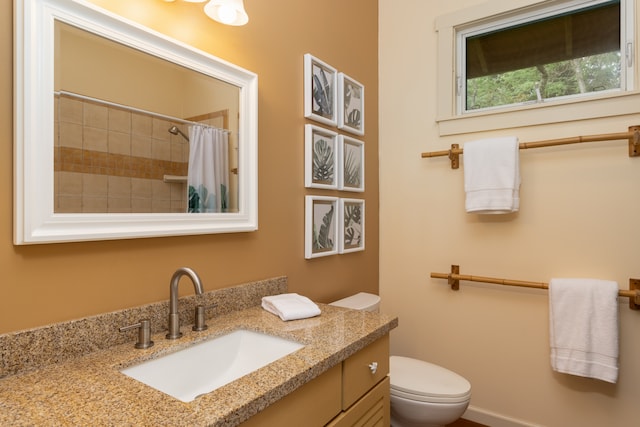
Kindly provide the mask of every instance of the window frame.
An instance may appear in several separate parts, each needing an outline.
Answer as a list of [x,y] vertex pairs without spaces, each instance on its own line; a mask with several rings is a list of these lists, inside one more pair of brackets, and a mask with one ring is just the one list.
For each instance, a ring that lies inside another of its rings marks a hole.
[[558,0],[554,1],[528,0],[493,0],[487,3],[438,17],[436,21],[436,28],[438,39],[438,59],[437,119],[440,135],[450,135],[471,132],[586,119],[598,117],[628,114],[639,101],[638,82],[638,68],[635,64],[638,53],[635,41],[635,29],[637,20],[635,3],[639,0],[620,0],[621,20],[621,54],[622,68],[620,89],[547,99],[542,102],[532,102],[493,107],[480,110],[465,110],[465,87],[461,84],[466,77],[463,72],[459,72],[464,56],[464,50],[461,46],[461,35],[467,35],[481,29],[508,27],[524,21],[529,21],[603,3],[608,0]]

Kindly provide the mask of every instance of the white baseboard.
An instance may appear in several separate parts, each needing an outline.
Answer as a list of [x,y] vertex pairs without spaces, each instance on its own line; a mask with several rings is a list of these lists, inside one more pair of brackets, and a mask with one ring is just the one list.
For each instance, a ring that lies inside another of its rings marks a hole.
[[478,408],[473,406],[469,406],[463,416],[464,419],[486,425],[492,427],[544,427],[541,425],[532,423],[498,414],[490,411]]

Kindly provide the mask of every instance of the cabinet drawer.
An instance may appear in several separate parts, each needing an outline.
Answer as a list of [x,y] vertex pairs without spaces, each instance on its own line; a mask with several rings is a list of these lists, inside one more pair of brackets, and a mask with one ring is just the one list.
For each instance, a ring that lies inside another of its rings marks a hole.
[[390,382],[388,377],[386,377],[360,400],[355,403],[348,411],[344,412],[334,419],[327,427],[388,427],[390,424]]
[[[343,410],[348,408],[362,396],[379,382],[386,377],[389,371],[389,335],[385,336],[376,341],[353,355],[343,362],[342,385],[342,406]],[[369,365],[377,363],[377,368],[374,374]]]

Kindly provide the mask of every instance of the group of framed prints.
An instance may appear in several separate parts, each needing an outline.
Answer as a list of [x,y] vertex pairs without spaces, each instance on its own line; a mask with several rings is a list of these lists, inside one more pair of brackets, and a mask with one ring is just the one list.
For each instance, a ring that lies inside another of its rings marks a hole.
[[[365,170],[364,142],[350,135],[364,136],[364,85],[310,54],[304,54],[304,116],[325,126],[305,124],[305,187],[354,192],[364,192]],[[365,201],[362,199],[307,195],[305,207],[305,258],[312,258],[364,250],[364,211]],[[326,127],[336,127],[338,131]],[[346,136],[342,131],[352,134]]]

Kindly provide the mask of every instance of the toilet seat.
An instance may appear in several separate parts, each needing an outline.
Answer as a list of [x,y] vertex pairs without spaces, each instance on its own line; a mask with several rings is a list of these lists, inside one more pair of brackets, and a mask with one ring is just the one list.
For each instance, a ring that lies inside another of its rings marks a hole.
[[460,403],[470,400],[471,385],[465,378],[451,371],[437,365],[420,360],[398,356],[390,356],[390,383],[391,395],[415,401],[439,403]]

